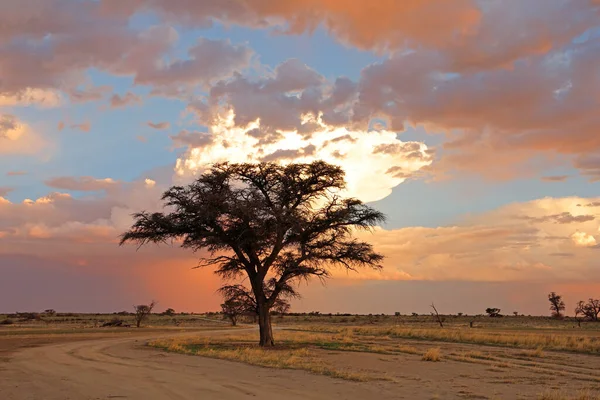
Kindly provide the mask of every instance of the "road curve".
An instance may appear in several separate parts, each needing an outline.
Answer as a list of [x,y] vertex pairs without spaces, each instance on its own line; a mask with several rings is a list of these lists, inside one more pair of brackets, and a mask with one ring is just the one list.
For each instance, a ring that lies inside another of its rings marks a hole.
[[[193,399],[244,399],[248,398],[275,399],[345,399],[385,398],[378,384],[355,383],[310,374],[303,371],[269,369],[232,362],[201,357],[166,353],[143,346],[150,337],[116,338],[65,343],[25,349],[17,353],[6,363],[0,364],[0,399],[5,400],[41,400],[156,399],[182,400]],[[217,335],[220,331],[203,331],[198,335]]]

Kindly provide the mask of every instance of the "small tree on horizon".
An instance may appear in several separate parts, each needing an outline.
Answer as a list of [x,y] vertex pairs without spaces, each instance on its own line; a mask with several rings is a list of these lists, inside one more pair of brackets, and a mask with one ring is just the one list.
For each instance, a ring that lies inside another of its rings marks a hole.
[[340,197],[337,193],[345,187],[344,172],[340,167],[317,161],[309,164],[291,164],[283,166],[273,163],[247,164],[216,164],[190,185],[172,187],[163,194],[162,199],[169,212],[148,213],[144,211],[134,215],[135,222],[129,231],[121,236],[121,243],[134,242],[141,246],[148,243],[162,243],[173,240],[178,240],[181,246],[195,251],[206,250],[198,266],[215,266],[217,274],[225,280],[236,280],[247,277],[257,307],[261,346],[274,346],[270,312],[280,296],[296,296],[294,286],[300,281],[315,277],[322,280],[330,276],[332,267],[337,266],[353,272],[360,267],[381,268],[382,255],[375,252],[370,244],[354,237],[355,230],[370,229],[385,220],[385,215],[356,199]]
[[140,329],[142,322],[146,320],[147,318],[151,313],[156,304],[157,303],[153,300],[150,304],[146,305],[134,305],[134,312],[135,310],[134,316],[136,323],[136,327]]
[[552,312],[552,317],[555,318],[559,319],[563,317],[562,311],[563,312],[564,311],[566,307],[561,295],[556,294],[555,292],[550,292],[552,293],[548,294],[548,299],[551,304],[550,309]]
[[501,317],[501,313],[500,315],[501,309],[497,308],[488,308],[485,310],[489,317]]
[[600,300],[596,299],[590,298],[587,302],[579,301],[576,307],[575,312],[576,316],[580,315],[584,316],[588,320],[596,322],[600,320]]

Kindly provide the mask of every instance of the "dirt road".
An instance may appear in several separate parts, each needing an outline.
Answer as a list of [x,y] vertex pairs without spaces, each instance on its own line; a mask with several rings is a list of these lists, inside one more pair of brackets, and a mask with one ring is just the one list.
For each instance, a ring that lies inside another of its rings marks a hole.
[[[49,345],[21,350],[12,356],[9,361],[0,363],[0,399],[5,400],[38,400],[137,399],[141,400],[158,399],[244,399],[249,398],[272,399],[336,399],[395,398],[390,390],[373,383],[366,384],[349,382],[311,374],[301,371],[268,369],[219,360],[160,352],[143,346],[147,338],[106,339]],[[218,331],[198,333],[215,336]]]

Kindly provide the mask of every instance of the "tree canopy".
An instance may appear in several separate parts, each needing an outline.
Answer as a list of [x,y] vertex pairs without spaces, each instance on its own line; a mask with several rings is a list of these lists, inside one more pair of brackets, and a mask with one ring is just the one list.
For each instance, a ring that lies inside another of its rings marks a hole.
[[345,188],[344,173],[340,167],[318,161],[308,164],[279,165],[274,163],[247,164],[217,163],[188,186],[173,186],[161,196],[167,212],[141,212],[134,215],[135,221],[131,229],[122,235],[120,243],[135,242],[141,246],[148,243],[160,243],[175,240],[184,248],[202,252],[198,266],[214,266],[218,274],[227,281],[236,280],[247,277],[258,312],[261,335],[260,345],[273,345],[269,312],[280,296],[296,296],[296,283],[314,277],[324,279],[330,276],[332,268],[337,266],[354,271],[361,267],[381,268],[382,254],[376,253],[369,243],[358,240],[354,235],[355,230],[369,229],[385,220],[385,215],[354,198],[342,198],[339,193]]

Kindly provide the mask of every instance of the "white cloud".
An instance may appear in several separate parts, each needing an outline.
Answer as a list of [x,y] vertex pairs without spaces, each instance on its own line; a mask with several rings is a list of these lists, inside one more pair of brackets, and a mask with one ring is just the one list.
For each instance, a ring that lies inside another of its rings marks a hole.
[[388,131],[352,131],[342,127],[333,127],[326,124],[319,118],[309,115],[304,115],[302,126],[306,127],[307,133],[278,130],[265,136],[259,120],[252,122],[245,127],[236,126],[234,122],[235,114],[231,110],[228,114],[219,117],[209,130],[212,140],[202,147],[192,147],[178,160],[175,168],[178,175],[182,177],[193,176],[205,170],[210,164],[227,161],[232,162],[249,162],[272,161],[281,163],[300,162],[311,162],[315,160],[323,160],[342,167],[346,171],[347,190],[346,194],[367,201],[376,201],[388,196],[393,188],[431,163],[432,159],[425,144],[417,142],[403,142],[397,138],[397,133]]

